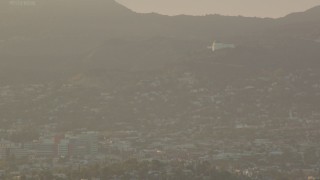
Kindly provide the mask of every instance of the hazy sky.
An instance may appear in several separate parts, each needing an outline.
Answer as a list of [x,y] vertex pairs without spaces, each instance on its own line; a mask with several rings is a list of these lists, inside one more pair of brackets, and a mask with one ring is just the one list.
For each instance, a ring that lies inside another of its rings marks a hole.
[[163,14],[173,15],[180,14],[190,14],[195,15],[212,14],[235,15],[251,16],[268,17],[280,17],[292,12],[304,11],[305,10],[320,4],[320,0],[116,0],[125,5],[131,9],[138,12],[155,12]]

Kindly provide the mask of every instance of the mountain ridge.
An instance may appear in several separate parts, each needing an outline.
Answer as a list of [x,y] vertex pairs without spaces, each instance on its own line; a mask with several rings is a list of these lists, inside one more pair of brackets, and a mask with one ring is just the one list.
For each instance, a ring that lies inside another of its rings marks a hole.
[[[279,42],[275,40],[293,38],[313,40],[319,37],[320,28],[317,22],[320,16],[315,16],[320,12],[320,8],[316,7],[304,12],[292,14],[280,19],[224,16],[219,15],[197,16],[165,16],[157,14],[148,14],[136,13],[113,0],[96,0],[92,1],[80,0],[81,1],[71,0],[66,4],[61,3],[66,1],[59,0],[55,1],[44,1],[37,7],[10,7],[7,12],[1,11],[0,22],[0,39],[1,67],[10,67],[15,70],[21,63],[26,65],[28,71],[47,71],[60,74],[61,69],[81,69],[86,66],[81,61],[97,50],[99,53],[94,55],[95,60],[90,62],[104,62],[104,66],[108,67],[113,60],[111,56],[105,53],[103,47],[112,47],[113,39],[117,39],[123,43],[123,47],[137,46],[139,54],[133,61],[130,57],[117,59],[123,64],[141,64],[143,57],[149,57],[155,56],[163,49],[167,49],[161,53],[167,52],[169,56],[181,58],[187,56],[184,50],[186,46],[185,42],[196,44],[195,51],[209,51],[205,48],[215,40],[227,43],[232,43],[241,46],[249,46],[250,42],[254,45],[270,41]],[[144,55],[144,44],[152,38],[167,39],[165,44],[155,42],[155,50],[152,50],[154,54]],[[178,43],[173,51],[168,50],[168,45]],[[117,51],[127,49],[119,46]],[[104,7],[108,7],[109,11],[105,11]],[[173,59],[171,57],[163,57],[165,59]],[[6,8],[0,6],[0,11]],[[295,22],[289,19],[298,19]],[[134,41],[133,45],[127,45]]]
[[283,19],[284,21],[288,21],[292,23],[292,22],[307,21],[311,22],[312,21],[320,21],[320,5],[314,7],[302,12],[298,12],[289,14],[286,16],[279,19]]

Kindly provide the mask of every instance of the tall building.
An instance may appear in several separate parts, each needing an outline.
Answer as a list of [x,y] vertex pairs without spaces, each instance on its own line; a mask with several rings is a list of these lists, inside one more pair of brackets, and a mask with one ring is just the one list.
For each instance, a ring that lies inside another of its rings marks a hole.
[[9,155],[9,151],[10,153],[9,148],[0,147],[0,159],[6,159]]
[[54,156],[65,156],[63,155],[59,155],[59,147],[61,152],[62,151],[64,150],[60,149],[63,148],[63,142],[60,146],[60,143],[63,139],[64,141],[65,136],[64,134],[58,134],[53,137],[54,146],[55,144],[54,151]]
[[212,45],[212,47],[211,47],[213,52],[220,49],[233,48],[235,48],[235,45],[233,44],[227,44],[221,43],[217,43],[214,41]]
[[10,149],[16,146],[11,142],[9,141],[1,140],[0,143],[0,159],[6,159],[10,154]]
[[69,154],[69,145],[70,143],[68,139],[61,139],[63,140],[59,140],[61,141],[59,142],[57,147],[58,151],[57,155],[60,157],[67,157]]
[[93,155],[97,154],[98,152],[98,133],[96,132],[87,132],[83,134],[82,134],[79,139],[79,140],[86,141],[88,148],[88,154]]
[[46,157],[53,157],[55,156],[56,146],[53,139],[44,139],[39,142],[35,144],[35,148],[36,154],[37,156]]
[[93,155],[97,154],[98,152],[98,134],[95,132],[84,132],[86,133],[82,133],[74,137],[70,142],[70,150],[74,156]]
[[18,147],[10,149],[10,155],[12,155],[17,158],[21,158],[30,156],[32,153],[32,151],[31,150],[20,147]]

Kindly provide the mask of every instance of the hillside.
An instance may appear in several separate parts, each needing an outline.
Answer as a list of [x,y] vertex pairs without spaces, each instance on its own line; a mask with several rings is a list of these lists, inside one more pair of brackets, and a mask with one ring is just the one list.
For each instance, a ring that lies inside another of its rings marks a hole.
[[[110,87],[117,84],[113,89],[122,89],[125,83],[134,84],[141,76],[135,74],[152,74],[152,76],[158,76],[159,71],[180,71],[180,67],[186,67],[190,62],[203,64],[208,68],[196,70],[193,72],[203,74],[200,78],[215,81],[220,85],[216,88],[223,88],[230,83],[239,81],[240,84],[244,78],[258,76],[261,71],[272,72],[280,69],[288,72],[304,71],[310,68],[316,71],[319,67],[320,45],[315,40],[319,35],[319,6],[304,12],[291,14],[283,18],[277,19],[269,19],[238,17],[227,17],[216,15],[211,15],[199,17],[193,16],[166,16],[154,14],[140,14],[133,12],[111,0],[104,1],[100,0],[89,1],[79,0],[59,1],[36,1],[37,6],[23,7],[10,5],[2,1],[1,9],[0,58],[1,79],[4,84],[25,83],[40,83],[47,82],[62,83],[75,78],[74,83],[86,86]],[[213,53],[207,48],[214,40],[236,44],[236,49],[223,50]],[[114,75],[119,75],[119,78],[109,79]],[[172,65],[176,70],[169,70]]]
[[[55,164],[57,172],[67,172],[77,179],[86,178],[99,174],[103,178],[133,179],[158,179],[162,177],[172,179],[211,179],[231,178],[240,179],[248,177],[255,179],[305,179],[313,172],[319,175],[320,153],[320,130],[320,8],[316,7],[305,12],[291,14],[280,19],[269,19],[213,15],[201,16],[165,16],[157,14],[141,14],[133,12],[111,0],[27,0],[30,4],[26,6],[2,0],[0,4],[0,139],[22,142],[21,147],[29,146],[28,142],[41,143],[41,138],[60,139],[60,135],[66,133],[72,144],[58,144],[54,147],[73,147],[75,135],[90,132],[84,139],[97,139],[97,145],[92,146],[92,150],[99,149],[99,153],[89,165],[81,157],[68,159],[64,154],[57,162],[38,157],[40,164],[34,164],[34,150],[30,151],[30,162],[48,173],[47,168]],[[7,164],[15,171],[25,167],[13,166],[12,162],[21,162],[16,156],[11,156],[2,162],[3,168]],[[212,51],[213,40],[218,48]],[[74,168],[68,165],[71,161],[75,163]],[[97,137],[91,131],[100,132]],[[113,164],[104,166],[105,161]],[[123,163],[116,162],[131,159]]]

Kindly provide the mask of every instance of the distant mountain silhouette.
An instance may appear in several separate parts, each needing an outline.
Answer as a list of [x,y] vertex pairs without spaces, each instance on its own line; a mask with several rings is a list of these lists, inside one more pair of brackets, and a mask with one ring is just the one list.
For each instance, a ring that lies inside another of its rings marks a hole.
[[216,15],[205,16],[201,17],[193,16],[178,16],[172,17],[153,14],[141,14],[135,13],[112,0],[94,0],[90,1],[82,0],[71,0],[67,1],[59,0],[54,1],[39,1],[38,5],[34,7],[24,7],[0,6],[1,18],[3,22],[0,26],[3,30],[0,36],[7,35],[33,35],[67,37],[77,37],[79,36],[83,38],[89,35],[92,39],[97,36],[106,38],[111,37],[113,38],[118,37],[149,37],[160,36],[175,37],[206,40],[216,38],[226,38],[232,36],[238,36],[254,29],[261,29],[267,25],[272,20],[268,19],[237,17],[227,17]]
[[[145,129],[150,127],[155,128],[154,123],[170,127],[173,119],[178,120],[172,131],[179,129],[185,130],[184,126],[199,126],[209,122],[212,127],[219,125],[234,127],[236,119],[243,119],[252,124],[272,121],[277,126],[279,121],[287,120],[289,112],[293,109],[301,109],[299,118],[309,114],[319,113],[320,42],[314,41],[320,37],[320,8],[316,7],[305,12],[291,14],[280,19],[237,17],[215,15],[201,16],[166,16],[152,13],[148,14],[135,13],[111,0],[39,0],[37,6],[10,6],[2,0],[0,6],[0,84],[6,86],[17,82],[18,86],[12,86],[16,94],[1,106],[0,113],[6,120],[28,119],[32,122],[59,122],[63,128],[89,127],[101,129],[117,127],[114,122],[129,122],[133,125]],[[212,52],[210,46],[214,40],[220,43],[234,43],[235,48],[222,49]],[[33,83],[43,85],[33,91],[24,92]],[[4,95],[8,94],[5,87]]]
[[[236,44],[237,47],[277,47],[277,51],[281,51],[283,40],[289,42],[293,39],[299,49],[300,40],[313,40],[320,36],[320,7],[316,7],[304,12],[291,14],[283,18],[278,19],[222,16],[218,15],[198,16],[165,16],[152,13],[146,14],[136,13],[112,0],[54,0],[50,1],[37,1],[37,6],[23,7],[10,5],[9,1],[1,1],[0,8],[0,70],[5,74],[13,71],[22,73],[24,79],[26,74],[33,74],[42,73],[44,77],[49,76],[54,79],[63,75],[69,76],[70,74],[90,68],[120,69],[125,71],[134,70],[146,70],[150,67],[161,67],[169,63],[174,63],[182,61],[188,57],[201,56],[201,52],[211,52],[206,48],[215,40]],[[262,53],[260,59],[266,59]],[[302,49],[305,43],[300,44]]]
[[305,39],[307,39],[311,40],[320,37],[320,6],[319,6],[312,8],[304,12],[293,13],[286,16],[282,18],[277,19],[274,26],[272,30],[268,32],[270,35],[277,36],[288,36],[296,38]]
[[320,6],[316,6],[316,7],[310,9],[304,12],[299,12],[290,14],[280,19],[283,21],[287,23],[307,22],[319,22],[320,20]]

